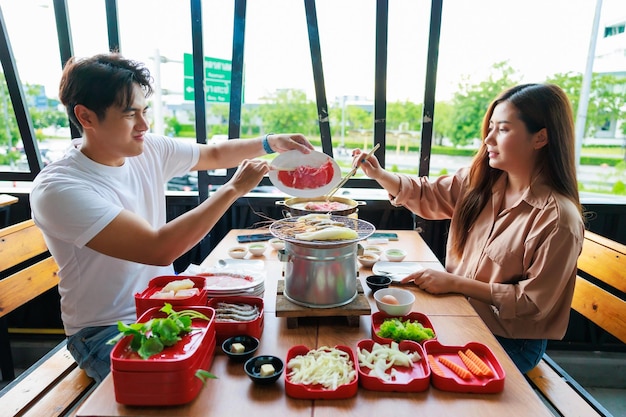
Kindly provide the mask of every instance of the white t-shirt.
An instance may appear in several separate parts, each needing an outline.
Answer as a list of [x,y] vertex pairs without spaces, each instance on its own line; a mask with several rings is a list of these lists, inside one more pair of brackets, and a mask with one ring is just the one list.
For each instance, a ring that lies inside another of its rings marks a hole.
[[146,134],[144,144],[144,152],[139,156],[127,158],[122,167],[105,166],[91,160],[74,147],[62,159],[46,166],[35,179],[30,200],[33,220],[42,230],[49,249],[60,268],[59,292],[61,296],[61,313],[66,334],[71,335],[85,327],[111,325],[121,321],[128,323],[136,321],[134,294],[145,290],[150,279],[162,275],[174,274],[173,266],[163,267],[134,263],[105,255],[84,246],[124,209],[130,210],[148,221],[156,229],[166,224],[165,184],[172,178],[188,172],[199,160],[199,148],[194,144],[181,142],[166,137]]

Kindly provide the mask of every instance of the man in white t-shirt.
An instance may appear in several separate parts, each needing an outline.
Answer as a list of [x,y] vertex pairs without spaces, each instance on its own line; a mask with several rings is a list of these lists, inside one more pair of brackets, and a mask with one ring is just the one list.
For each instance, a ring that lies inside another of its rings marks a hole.
[[[150,72],[140,63],[126,59],[116,52],[80,59],[70,59],[65,66],[60,84],[59,98],[66,107],[71,121],[83,135],[62,159],[45,167],[35,180],[31,196],[32,218],[43,232],[50,251],[60,268],[61,313],[70,351],[80,366],[99,383],[109,372],[111,346],[105,343],[117,334],[117,321],[136,322],[134,294],[146,288],[151,277],[174,274],[172,262],[198,243],[237,199],[252,190],[269,170],[268,162],[253,158],[267,153],[294,150],[309,153],[314,147],[300,134],[270,134],[260,138],[231,140],[212,145],[182,143],[167,137],[148,134],[147,99],[152,92]],[[206,170],[238,167],[231,179],[197,207],[166,223],[165,184],[172,178],[194,170]]]

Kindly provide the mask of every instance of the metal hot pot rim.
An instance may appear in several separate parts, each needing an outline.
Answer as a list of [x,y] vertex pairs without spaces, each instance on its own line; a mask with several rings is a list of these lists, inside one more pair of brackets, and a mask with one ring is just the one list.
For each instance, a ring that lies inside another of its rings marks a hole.
[[325,197],[309,198],[296,197],[287,199],[284,201],[276,201],[275,205],[284,205],[292,216],[300,216],[315,213],[329,213],[335,215],[346,216],[357,212],[359,206],[365,205],[365,202],[358,202],[348,198],[332,196],[329,200],[329,202],[336,202],[345,204],[350,207],[341,210],[321,211],[306,209],[305,207],[308,203],[315,202],[323,203],[326,202]]

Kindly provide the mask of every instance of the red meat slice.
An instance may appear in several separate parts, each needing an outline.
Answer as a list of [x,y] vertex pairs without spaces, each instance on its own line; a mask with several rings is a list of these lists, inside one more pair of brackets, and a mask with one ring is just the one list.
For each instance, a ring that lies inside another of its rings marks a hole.
[[292,171],[279,171],[277,176],[279,181],[280,181],[288,187],[298,189],[314,189],[322,187],[330,183],[334,175],[334,169],[331,160],[329,160],[320,167],[305,166],[301,166]]

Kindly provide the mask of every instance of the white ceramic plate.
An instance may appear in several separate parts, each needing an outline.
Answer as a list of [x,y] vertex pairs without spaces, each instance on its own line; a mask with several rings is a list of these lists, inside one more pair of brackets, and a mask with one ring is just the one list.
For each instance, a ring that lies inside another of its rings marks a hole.
[[[207,292],[216,293],[236,293],[242,290],[251,290],[259,287],[264,284],[265,277],[258,274],[256,275],[251,275],[228,272],[221,270],[216,270],[216,271],[204,273],[205,281],[205,288]],[[245,275],[248,279],[244,278]]]
[[220,259],[215,265],[215,269],[225,270],[229,270],[235,272],[238,270],[245,270],[249,269],[256,270],[264,270],[264,262],[261,260],[234,259]]
[[399,282],[411,273],[423,270],[425,268],[418,262],[399,262],[379,261],[373,265],[372,272],[376,275],[386,275],[391,277],[393,282]]
[[295,150],[283,153],[274,158],[271,164],[273,167],[287,169],[303,166],[320,167],[330,159],[333,167],[333,177],[329,183],[321,187],[313,189],[301,189],[289,187],[278,180],[278,170],[273,170],[269,172],[268,176],[273,185],[281,191],[290,196],[308,198],[324,196],[326,194],[341,181],[341,170],[336,161],[324,153],[316,151],[306,154]]

